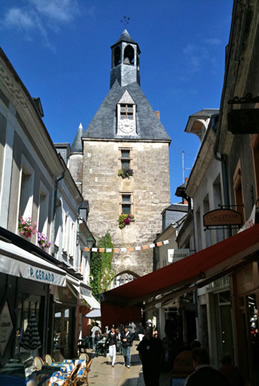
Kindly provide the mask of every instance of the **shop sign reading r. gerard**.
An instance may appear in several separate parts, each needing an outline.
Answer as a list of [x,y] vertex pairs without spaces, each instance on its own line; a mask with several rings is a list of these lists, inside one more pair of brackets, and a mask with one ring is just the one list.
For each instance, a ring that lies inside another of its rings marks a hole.
[[238,212],[233,210],[219,209],[217,209],[204,214],[203,218],[203,222],[204,226],[217,226],[236,225],[242,225],[242,220],[241,213]]

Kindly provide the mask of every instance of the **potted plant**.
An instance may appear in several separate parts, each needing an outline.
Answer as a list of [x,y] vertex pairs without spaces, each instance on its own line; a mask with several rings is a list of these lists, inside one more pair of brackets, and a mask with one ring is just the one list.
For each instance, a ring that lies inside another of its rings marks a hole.
[[26,237],[27,238],[31,238],[31,236],[37,232],[36,225],[37,227],[37,223],[35,222],[33,223],[31,218],[29,217],[25,219],[24,220],[23,216],[20,216],[19,221],[18,229],[20,234]]
[[128,168],[126,169],[119,169],[118,174],[118,176],[122,177],[123,179],[128,178],[131,176],[133,176],[133,169]]
[[134,221],[134,216],[133,216],[129,214],[121,214],[119,217],[119,228],[121,229],[125,227],[126,225],[130,225],[131,222]]
[[43,250],[44,248],[44,250],[49,248],[52,244],[52,242],[47,239],[49,238],[42,233],[38,232],[38,243]]

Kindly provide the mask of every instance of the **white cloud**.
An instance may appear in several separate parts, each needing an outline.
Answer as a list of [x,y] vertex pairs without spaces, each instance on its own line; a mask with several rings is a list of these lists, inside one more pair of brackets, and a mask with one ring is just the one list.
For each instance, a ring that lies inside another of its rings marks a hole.
[[72,23],[75,18],[79,13],[79,10],[77,0],[28,0],[23,4],[27,4],[19,7],[13,7],[8,9],[4,17],[0,22],[2,28],[15,29],[24,32],[24,38],[31,41],[36,38],[35,33],[40,33],[44,45],[54,51],[55,49],[49,36],[51,31],[57,32],[62,25]]
[[69,23],[77,16],[79,12],[78,5],[76,0],[30,0],[31,5],[34,6],[38,13],[41,16],[56,22],[65,23]]
[[188,55],[189,54],[193,53],[193,50],[194,52],[196,48],[195,45],[191,44],[189,44],[183,49],[183,53]]
[[209,38],[211,39],[207,39],[204,41],[210,45],[216,46],[217,45],[221,44],[221,40],[217,38]]
[[12,8],[10,9],[9,9],[4,18],[3,23],[6,27],[13,28],[18,28],[19,30],[23,29],[25,30],[29,30],[33,28],[35,28],[35,22],[31,14],[30,13],[19,8]]
[[202,60],[201,57],[196,56],[192,56],[189,58],[191,66],[191,71],[194,72],[198,71],[200,69]]

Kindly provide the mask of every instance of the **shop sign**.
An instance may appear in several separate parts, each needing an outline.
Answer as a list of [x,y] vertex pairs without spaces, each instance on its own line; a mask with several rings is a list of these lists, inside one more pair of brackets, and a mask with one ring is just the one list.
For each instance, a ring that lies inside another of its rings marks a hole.
[[0,354],[3,356],[13,330],[13,325],[7,301],[6,301],[1,312],[0,317]]
[[204,226],[219,226],[238,225],[242,225],[242,218],[241,213],[238,212],[233,210],[219,209],[217,209],[204,214],[203,218],[203,222]]
[[36,280],[51,284],[53,284],[55,281],[55,275],[53,272],[49,272],[39,268],[31,267],[30,268],[30,279],[36,279]]
[[168,252],[168,262],[171,263],[175,262],[190,255],[190,250],[188,249],[169,249]]

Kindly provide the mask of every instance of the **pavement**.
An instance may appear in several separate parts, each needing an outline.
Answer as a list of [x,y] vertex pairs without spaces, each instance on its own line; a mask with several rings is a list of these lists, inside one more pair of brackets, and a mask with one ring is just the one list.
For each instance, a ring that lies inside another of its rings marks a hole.
[[[101,355],[97,357],[94,357],[89,374],[88,378],[89,382],[89,386],[145,386],[143,375],[142,366],[136,348],[139,342],[134,341],[131,350],[131,365],[129,369],[125,367],[124,362],[124,357],[120,354],[117,353],[115,365],[113,368],[111,365],[110,356],[105,357]],[[162,373],[160,377],[160,386],[170,386],[170,377],[169,373]],[[93,355],[92,350],[87,350],[87,354]]]

